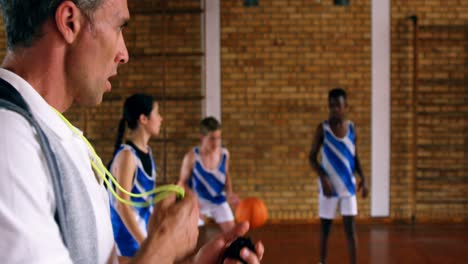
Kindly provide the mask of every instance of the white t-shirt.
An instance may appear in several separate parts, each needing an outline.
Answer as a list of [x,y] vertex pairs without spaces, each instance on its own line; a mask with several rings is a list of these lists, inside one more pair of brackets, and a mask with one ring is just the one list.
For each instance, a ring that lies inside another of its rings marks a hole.
[[[72,263],[67,250],[62,241],[58,227],[54,219],[55,207],[55,199],[51,180],[46,162],[38,141],[31,126],[24,118],[13,112],[0,109],[0,233],[0,254],[2,263]],[[89,151],[85,143],[71,131],[33,87],[23,79],[14,73],[0,68],[0,77],[8,82],[18,90],[30,107],[33,114],[41,126],[50,128],[58,137],[76,167],[80,169],[80,173],[87,190],[82,193],[90,196],[97,226],[98,250],[98,263],[117,263],[110,215],[108,196],[102,184],[97,181],[90,164]]]

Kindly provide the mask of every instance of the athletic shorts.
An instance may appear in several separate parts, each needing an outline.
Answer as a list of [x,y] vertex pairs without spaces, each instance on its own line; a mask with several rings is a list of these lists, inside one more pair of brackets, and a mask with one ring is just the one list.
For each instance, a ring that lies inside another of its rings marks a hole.
[[322,194],[319,194],[319,214],[320,218],[329,219],[333,219],[335,218],[338,206],[339,205],[341,216],[356,216],[358,212],[357,207],[357,200],[355,195],[348,197],[327,197]]
[[220,224],[225,222],[234,221],[234,216],[230,207],[228,203],[226,202],[223,203],[219,205],[215,204],[202,200],[199,199],[200,215],[200,217],[198,223],[199,226],[203,226],[205,223],[202,216],[214,219],[216,223]]

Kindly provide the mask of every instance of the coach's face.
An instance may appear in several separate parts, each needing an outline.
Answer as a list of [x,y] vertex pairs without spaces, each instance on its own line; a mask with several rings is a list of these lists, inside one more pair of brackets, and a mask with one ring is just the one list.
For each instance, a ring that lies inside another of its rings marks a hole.
[[68,55],[67,64],[68,85],[74,90],[74,98],[75,102],[81,105],[93,106],[98,104],[102,101],[103,93],[111,91],[111,85],[109,78],[116,75],[118,66],[127,62],[129,57],[122,32],[123,27],[126,26],[130,16],[126,0],[104,0],[102,4],[89,16],[83,14],[82,31],[73,47]]

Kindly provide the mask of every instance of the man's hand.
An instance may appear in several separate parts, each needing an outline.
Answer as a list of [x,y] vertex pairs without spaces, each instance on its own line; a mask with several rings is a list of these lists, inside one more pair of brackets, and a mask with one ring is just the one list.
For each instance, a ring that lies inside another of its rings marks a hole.
[[363,180],[361,179],[358,185],[358,192],[362,191],[362,198],[367,198],[368,194],[369,191],[366,183],[365,180]]
[[[193,263],[196,264],[215,264],[220,263],[224,252],[231,242],[232,242],[238,237],[243,236],[247,232],[249,228],[249,224],[245,222],[235,226],[232,230],[227,233],[218,236],[207,243],[201,248],[195,257]],[[256,253],[253,252],[244,247],[241,252],[241,258],[249,264],[259,264],[263,256],[264,251],[264,247],[261,242],[257,242],[255,246]],[[238,262],[234,260],[230,259],[226,259],[223,264],[237,264]]]
[[148,230],[148,237],[141,246],[141,248],[131,263],[174,263],[184,258],[193,252],[196,246],[198,235],[198,224],[199,212],[197,200],[193,193],[189,190],[186,190],[184,199],[177,201],[175,194],[158,203],[150,220]]

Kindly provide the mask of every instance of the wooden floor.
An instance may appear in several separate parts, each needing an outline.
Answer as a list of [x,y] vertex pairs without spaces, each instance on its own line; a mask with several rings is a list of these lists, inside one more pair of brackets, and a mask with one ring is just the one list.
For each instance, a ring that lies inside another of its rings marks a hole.
[[[358,253],[358,263],[373,263],[378,264],[401,263],[457,263],[468,264],[468,225],[425,225],[369,224],[362,224],[357,226],[357,231],[359,244]],[[256,230],[251,231],[248,235],[255,240],[262,240],[266,249],[263,263],[268,264],[315,264],[319,262],[319,246],[318,242],[319,234],[319,226],[315,224],[296,224],[292,225],[280,224],[278,225],[268,225]],[[346,243],[342,224],[334,224],[329,243],[329,264],[340,264],[348,262]],[[216,227],[210,226],[201,231],[202,241],[219,231]]]

